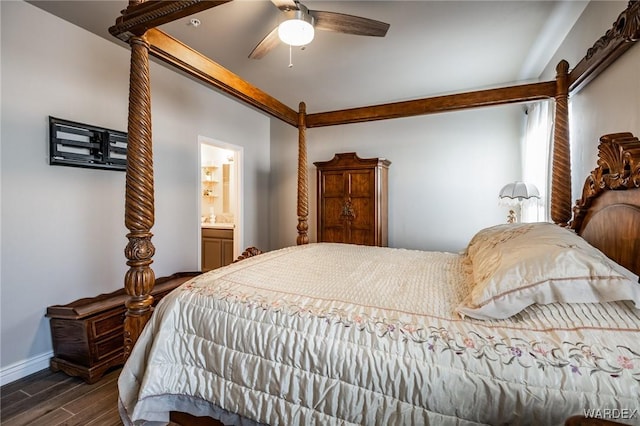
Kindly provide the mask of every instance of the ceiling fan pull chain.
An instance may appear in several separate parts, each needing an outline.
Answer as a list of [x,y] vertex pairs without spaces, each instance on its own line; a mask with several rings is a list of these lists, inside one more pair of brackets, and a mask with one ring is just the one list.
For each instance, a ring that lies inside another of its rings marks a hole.
[[293,67],[292,60],[292,45],[289,45],[289,63],[288,67],[291,68]]

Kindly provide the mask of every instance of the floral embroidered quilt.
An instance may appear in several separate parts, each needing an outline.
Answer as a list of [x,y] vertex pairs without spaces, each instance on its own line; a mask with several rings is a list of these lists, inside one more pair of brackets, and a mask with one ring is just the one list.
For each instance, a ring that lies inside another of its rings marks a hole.
[[228,424],[312,425],[389,425],[562,424],[567,417],[598,411],[636,413],[623,421],[640,425],[640,312],[629,302],[533,305],[507,320],[479,320],[462,317],[454,310],[469,293],[472,283],[464,254],[320,243],[268,252],[193,278],[161,301],[137,343],[119,379],[121,417],[126,424],[167,424],[170,410],[221,419]]

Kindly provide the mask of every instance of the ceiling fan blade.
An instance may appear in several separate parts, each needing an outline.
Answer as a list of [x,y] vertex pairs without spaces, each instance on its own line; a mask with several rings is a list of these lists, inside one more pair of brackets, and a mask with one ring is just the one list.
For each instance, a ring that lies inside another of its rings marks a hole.
[[390,24],[384,22],[356,16],[339,13],[323,11],[309,10],[309,13],[314,17],[315,23],[314,25],[315,29],[331,31],[356,35],[384,37],[386,34]]
[[296,10],[300,9],[297,3],[293,0],[271,0],[272,3],[282,11]]
[[260,59],[266,55],[270,51],[278,45],[280,41],[278,34],[278,27],[276,26],[268,35],[264,37],[252,51],[249,56],[250,59]]

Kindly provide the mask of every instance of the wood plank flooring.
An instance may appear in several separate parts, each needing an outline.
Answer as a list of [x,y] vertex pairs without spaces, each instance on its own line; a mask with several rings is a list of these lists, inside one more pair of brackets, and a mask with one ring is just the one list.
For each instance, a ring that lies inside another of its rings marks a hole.
[[117,368],[109,372],[98,382],[90,385],[78,378],[68,376],[60,371],[55,373],[46,369],[19,380],[0,387],[0,423],[4,426],[35,425],[54,426],[60,425],[71,426],[107,426],[122,425],[118,412],[117,403],[117,379],[121,369]]

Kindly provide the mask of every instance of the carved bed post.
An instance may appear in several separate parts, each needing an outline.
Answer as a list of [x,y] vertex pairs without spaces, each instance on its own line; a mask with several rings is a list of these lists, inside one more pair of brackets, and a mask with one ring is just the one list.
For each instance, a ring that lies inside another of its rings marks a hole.
[[129,355],[151,313],[153,298],[150,294],[155,280],[154,272],[150,267],[155,250],[151,240],[152,235],[150,231],[154,223],[154,189],[151,126],[151,114],[149,70],[149,44],[144,36],[132,36],[129,40],[131,47],[131,62],[128,131],[128,155],[126,179],[125,224],[130,231],[127,235],[129,241],[125,249],[125,255],[128,259],[127,263],[130,267],[124,278],[124,286],[129,297],[125,304],[127,309],[124,325],[124,353],[125,359]]
[[568,111],[569,65],[567,61],[563,60],[557,64],[555,107],[555,111],[552,167],[551,200],[551,217],[553,222],[562,226],[566,226],[571,218],[571,166],[568,119]]
[[298,121],[299,140],[298,165],[298,180],[297,203],[297,210],[298,220],[297,231],[298,229],[297,245],[309,244],[308,231],[308,185],[307,162],[306,135],[306,106],[304,102],[300,102],[299,106]]

